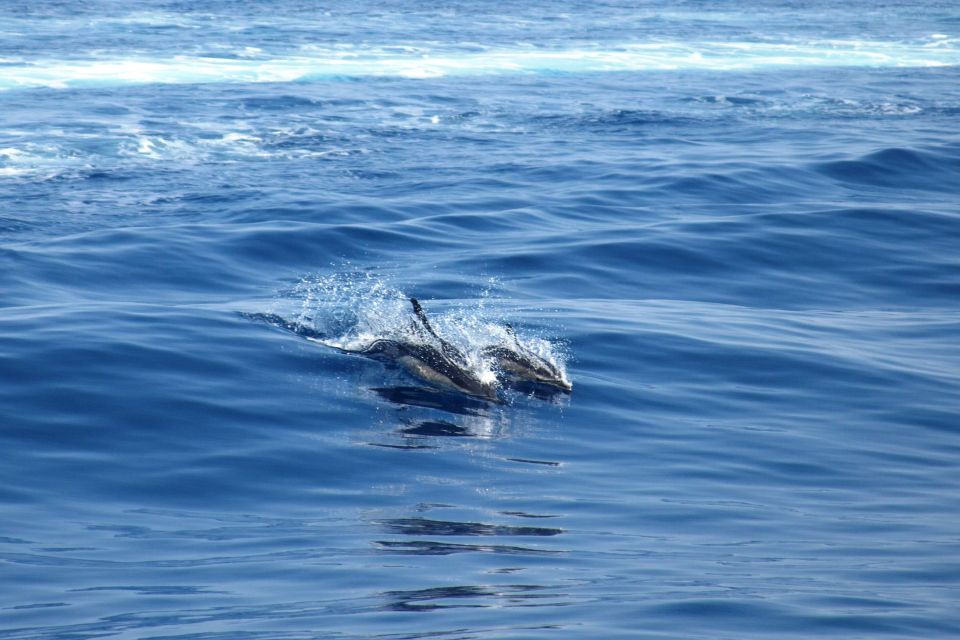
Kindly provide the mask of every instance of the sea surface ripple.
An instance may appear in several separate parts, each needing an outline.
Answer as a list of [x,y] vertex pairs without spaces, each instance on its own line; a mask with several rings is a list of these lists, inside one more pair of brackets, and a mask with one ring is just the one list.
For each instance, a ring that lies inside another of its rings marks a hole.
[[[745,10],[714,0],[520,3],[177,0],[41,2],[0,5],[0,639],[625,638],[957,638],[960,625],[960,20],[951,2],[751,3]],[[498,404],[431,388],[393,366],[332,349],[257,318],[275,318],[342,336],[347,328],[374,336],[408,317],[407,296],[417,296],[441,330],[469,350],[506,322],[566,369],[573,393],[505,387]]]

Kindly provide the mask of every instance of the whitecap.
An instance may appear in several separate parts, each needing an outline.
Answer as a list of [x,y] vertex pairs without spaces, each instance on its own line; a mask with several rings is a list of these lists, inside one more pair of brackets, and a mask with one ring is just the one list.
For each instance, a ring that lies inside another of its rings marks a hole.
[[949,38],[911,43],[857,40],[833,40],[777,43],[732,41],[630,43],[616,46],[558,49],[520,47],[471,50],[430,51],[423,47],[323,47],[305,44],[297,55],[271,57],[254,47],[239,49],[239,57],[224,58],[182,55],[168,58],[101,58],[81,60],[32,60],[30,66],[0,67],[0,88],[48,87],[63,88],[155,83],[179,84],[285,82],[350,77],[400,77],[413,79],[517,73],[579,73],[670,70],[675,69],[742,70],[784,67],[924,67],[960,65],[960,50]]

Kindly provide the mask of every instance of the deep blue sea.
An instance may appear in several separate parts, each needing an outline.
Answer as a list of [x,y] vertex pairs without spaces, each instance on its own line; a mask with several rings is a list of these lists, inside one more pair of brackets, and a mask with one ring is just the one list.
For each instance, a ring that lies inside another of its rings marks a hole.
[[[958,638],[960,623],[960,8],[955,1],[603,1],[0,0],[0,640],[614,639]],[[478,352],[512,326],[518,339],[562,370],[573,392],[505,382],[492,402],[433,385],[391,362],[349,353],[348,345],[408,332],[418,297],[436,329],[485,376],[492,372]]]

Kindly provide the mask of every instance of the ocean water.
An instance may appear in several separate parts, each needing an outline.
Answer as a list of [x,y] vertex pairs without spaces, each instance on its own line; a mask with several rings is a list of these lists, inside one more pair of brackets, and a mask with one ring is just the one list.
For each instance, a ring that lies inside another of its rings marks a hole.
[[[624,2],[405,2],[0,0],[0,639],[302,640],[328,638],[960,638],[960,13],[955,2]],[[440,333],[473,356],[512,325],[522,342],[562,367],[574,391],[504,384],[496,403],[433,387],[392,364],[331,348],[408,332],[416,295]]]

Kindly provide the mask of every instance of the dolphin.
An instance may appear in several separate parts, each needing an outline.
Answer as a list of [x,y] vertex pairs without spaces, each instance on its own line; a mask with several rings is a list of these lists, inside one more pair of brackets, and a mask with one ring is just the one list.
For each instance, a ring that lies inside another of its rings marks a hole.
[[568,393],[572,391],[572,383],[568,381],[558,367],[521,344],[512,326],[507,324],[505,328],[511,339],[511,343],[494,345],[486,347],[481,350],[481,355],[493,361],[496,369],[504,376],[516,381],[531,382],[551,386]]
[[409,299],[419,322],[418,329],[433,337],[438,346],[428,343],[384,338],[375,340],[363,348],[349,352],[398,363],[414,376],[444,388],[452,389],[465,394],[494,401],[498,399],[496,382],[483,380],[472,370],[466,357],[461,350],[441,337],[431,325],[419,303],[415,298]]
[[397,363],[414,376],[440,387],[457,391],[464,394],[495,402],[499,401],[496,380],[483,380],[476,374],[462,351],[439,335],[430,323],[416,298],[410,298],[418,323],[414,326],[422,341],[386,338],[377,339],[360,349],[347,349],[331,342],[321,333],[311,328],[308,323],[293,322],[274,314],[256,313],[241,314],[253,320],[258,320],[295,334],[313,342],[349,353],[367,356],[374,359]]

